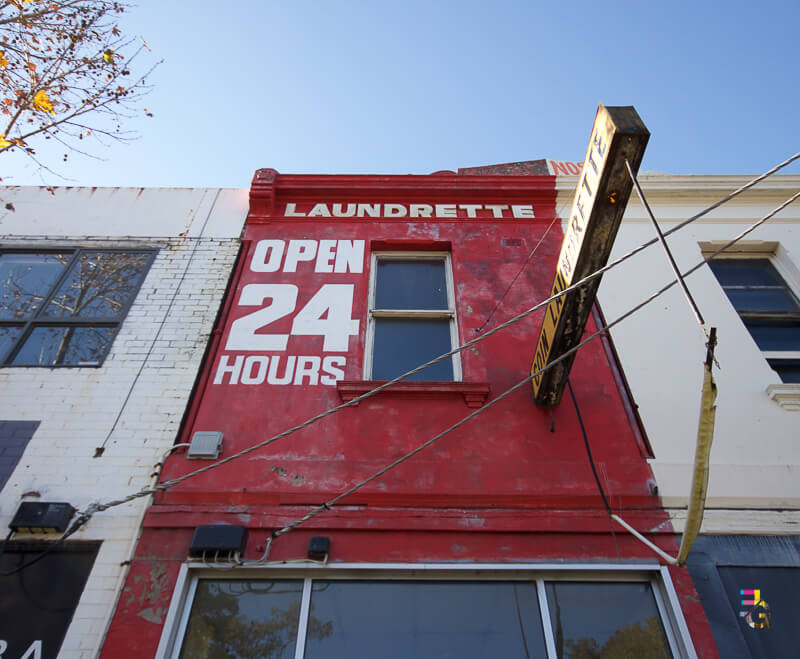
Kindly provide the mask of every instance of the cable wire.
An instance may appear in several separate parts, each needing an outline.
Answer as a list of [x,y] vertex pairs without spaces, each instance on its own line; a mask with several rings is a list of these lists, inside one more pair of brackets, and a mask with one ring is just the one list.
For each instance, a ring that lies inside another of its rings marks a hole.
[[556,221],[560,219],[560,213],[556,212],[552,220],[534,247],[528,255],[525,261],[514,276],[497,302],[482,324],[477,328],[472,331],[479,334],[492,318],[521,274],[529,264],[531,259],[534,255],[549,233]]
[[78,517],[61,537],[55,540],[41,552],[28,561],[17,567],[9,571],[0,572],[0,577],[5,577],[14,575],[18,573],[42,559],[55,549],[61,546],[66,539],[78,531],[82,526],[88,522],[93,513],[91,512],[81,512]]
[[[677,277],[641,302],[558,357],[537,371],[531,374],[487,403],[409,452],[333,498],[318,506],[302,517],[276,531],[272,532],[267,543],[266,556],[274,539],[298,527],[326,510],[329,510],[340,501],[427,448],[445,436],[526,384],[535,377],[568,357],[586,344],[640,310],[678,283]],[[717,255],[740,240],[795,200],[800,197],[799,192],[707,257],[686,272],[682,273],[684,277],[697,270]],[[587,449],[606,509],[611,519],[620,520],[611,510],[596,473],[587,439]],[[581,427],[585,435],[585,429],[581,421]],[[629,528],[622,520],[623,525]]]
[[626,159],[625,164],[634,186],[641,201],[655,229],[659,240],[663,247],[673,272],[677,279],[701,329],[708,339],[708,333],[705,327],[705,322],[703,317],[681,274],[663,233],[647,201],[629,161]]
[[[194,241],[187,263],[177,283],[166,310],[161,320],[155,335],[139,367],[116,417],[102,444],[96,450],[95,457],[101,457],[109,440],[113,434],[126,408],[135,387],[159,338],[174,305],[176,299],[193,261],[200,241]],[[202,226],[198,238],[202,237],[217,201],[221,189],[217,189],[216,194]]]
[[576,413],[590,465],[598,489],[605,508],[609,516],[613,514],[597,472],[594,460],[589,443],[587,434],[582,415],[579,408],[570,379],[567,377],[567,385]]
[[[377,394],[392,385],[444,359],[464,350],[522,319],[556,299],[585,284],[658,241],[652,239],[558,293],[490,330],[484,334],[397,377],[347,402],[324,411],[297,425],[228,457],[186,474],[109,502],[90,504],[86,512],[90,515],[172,487],[188,479],[216,468],[266,446],[310,425],[321,419]],[[675,279],[615,320],[519,383],[500,396],[508,395],[545,370],[553,366],[599,335],[645,306],[677,283]],[[800,197],[800,191],[794,195],[709,256],[684,273],[684,277],[700,268],[707,262],[748,234]],[[499,399],[494,399],[466,417],[445,432],[450,432]],[[722,201],[693,216],[692,222],[720,205]],[[772,173],[800,157],[800,153],[769,171]],[[753,181],[725,198],[728,200],[752,186]],[[764,180],[766,174],[753,180]],[[689,221],[685,221],[678,226],[685,227]],[[668,235],[677,229],[673,228],[664,235]],[[427,443],[413,453],[426,447]],[[320,506],[325,509],[330,503]]]

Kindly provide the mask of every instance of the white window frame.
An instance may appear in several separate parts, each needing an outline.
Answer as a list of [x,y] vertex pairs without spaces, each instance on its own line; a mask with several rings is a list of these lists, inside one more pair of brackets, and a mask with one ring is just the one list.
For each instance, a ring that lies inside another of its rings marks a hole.
[[[451,350],[459,345],[458,329],[451,255],[445,251],[378,251],[371,254],[368,306],[368,312],[363,375],[365,380],[372,380],[373,353],[374,349],[375,321],[378,318],[449,318]],[[375,307],[378,260],[393,260],[444,261],[444,266],[447,291],[447,309],[427,310],[382,310]],[[454,383],[462,380],[460,353],[451,356]]]
[[544,584],[553,581],[638,582],[650,583],[671,653],[677,659],[698,659],[667,567],[652,563],[598,564],[565,564],[561,563],[523,564],[470,564],[341,563],[326,565],[307,565],[286,563],[266,566],[246,566],[233,569],[214,569],[203,563],[192,562],[181,565],[156,654],[156,659],[178,659],[198,583],[202,579],[290,579],[303,580],[303,587],[295,659],[303,659],[307,616],[313,579],[369,580],[504,581],[534,581],[537,586],[542,624],[548,656],[555,659],[556,649]]

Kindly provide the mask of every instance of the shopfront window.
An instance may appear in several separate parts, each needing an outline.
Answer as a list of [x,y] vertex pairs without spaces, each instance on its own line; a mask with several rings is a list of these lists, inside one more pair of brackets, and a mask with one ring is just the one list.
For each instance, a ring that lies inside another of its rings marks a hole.
[[300,578],[247,578],[237,575],[226,577],[205,574],[192,579],[185,614],[174,613],[179,629],[164,632],[173,635],[172,647],[162,647],[163,656],[205,659],[244,659],[250,657],[325,659],[334,657],[363,658],[441,658],[528,657],[586,659],[597,657],[630,657],[667,658],[691,655],[690,647],[674,627],[675,618],[658,579],[652,574],[622,575],[622,581],[593,579],[576,581],[552,575],[482,571],[478,573],[442,575],[423,580],[413,573],[365,579],[355,571],[346,575],[315,572]]

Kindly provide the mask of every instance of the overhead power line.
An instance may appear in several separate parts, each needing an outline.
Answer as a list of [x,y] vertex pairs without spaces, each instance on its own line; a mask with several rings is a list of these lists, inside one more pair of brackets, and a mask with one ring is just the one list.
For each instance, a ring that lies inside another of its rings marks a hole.
[[[90,504],[86,512],[90,515],[175,486],[184,481],[216,468],[269,445],[347,407],[355,405],[364,400],[440,361],[469,348],[492,335],[519,321],[564,295],[586,284],[627,260],[659,240],[654,238],[637,247],[556,294],[481,335],[361,395],[312,417],[301,423],[241,451],[204,467],[175,478],[138,491],[123,498],[103,503]],[[594,338],[639,310],[678,282],[677,278],[651,296],[538,371],[532,374],[500,396],[505,396],[527,383],[532,378],[561,361]],[[669,235],[695,221],[758,183],[800,157],[798,153],[782,163],[746,184],[711,206],[669,230],[663,235]],[[797,199],[799,192],[774,210],[759,220],[719,250],[684,273],[684,277],[693,272],[719,253],[729,247]],[[498,401],[499,396],[464,418],[456,427],[461,425]],[[441,436],[451,431],[454,427],[445,431]],[[420,450],[430,444],[426,443]]]
[[[263,558],[256,562],[263,562],[267,558],[272,541],[276,538],[296,528],[325,511],[330,509],[340,501],[419,453],[526,384],[532,379],[563,360],[594,339],[640,310],[680,282],[682,277],[690,275],[718,255],[736,243],[783,209],[800,197],[798,192],[764,217],[749,226],[746,230],[686,271],[638,304],[561,355],[537,371],[529,375],[484,405],[412,450],[335,497],[316,507],[302,517],[274,532],[269,537]],[[619,520],[617,516],[613,515],[595,470],[582,419],[579,420],[586,444],[586,448],[599,489],[607,511],[613,518]],[[648,541],[646,543],[656,549],[660,555],[667,555]],[[577,404],[570,384],[570,390],[577,409]],[[621,522],[627,529],[632,530],[626,523]],[[634,531],[635,536],[641,535]]]

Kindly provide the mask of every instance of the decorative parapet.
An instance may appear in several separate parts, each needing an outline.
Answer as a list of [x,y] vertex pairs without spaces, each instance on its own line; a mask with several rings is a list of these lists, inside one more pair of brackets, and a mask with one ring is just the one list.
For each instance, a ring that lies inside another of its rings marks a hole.
[[249,221],[257,220],[266,220],[273,215],[275,200],[275,182],[278,174],[277,170],[269,168],[257,169],[251,183],[250,194]]

